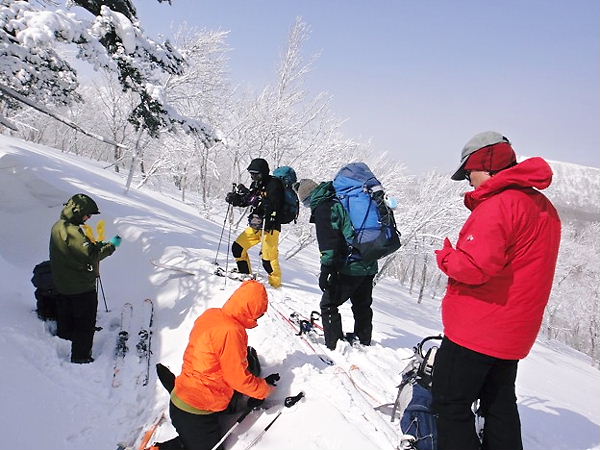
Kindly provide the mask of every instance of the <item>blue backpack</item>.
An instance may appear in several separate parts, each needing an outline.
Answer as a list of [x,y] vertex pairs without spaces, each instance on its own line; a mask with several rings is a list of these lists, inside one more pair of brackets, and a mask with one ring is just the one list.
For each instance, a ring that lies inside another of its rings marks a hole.
[[383,187],[365,163],[357,162],[346,165],[338,172],[333,181],[333,185],[338,199],[348,213],[355,232],[354,237],[348,243],[354,250],[348,261],[362,260],[369,262],[382,258],[394,252],[400,248],[400,234],[396,228],[393,212],[385,203]]
[[288,166],[281,166],[274,170],[272,175],[281,181],[284,191],[284,200],[282,208],[278,213],[280,224],[286,224],[296,220],[299,213],[299,201],[296,192],[292,189],[293,184],[298,180],[294,169]]

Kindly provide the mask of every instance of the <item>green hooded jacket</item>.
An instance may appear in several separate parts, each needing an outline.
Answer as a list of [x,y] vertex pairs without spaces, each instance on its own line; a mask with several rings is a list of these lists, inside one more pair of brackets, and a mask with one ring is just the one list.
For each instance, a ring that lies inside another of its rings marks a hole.
[[96,279],[100,261],[115,252],[115,247],[112,243],[91,241],[80,227],[84,222],[83,218],[88,215],[99,214],[96,203],[85,194],[75,194],[64,206],[60,218],[52,227],[49,250],[52,274],[55,286],[58,292],[65,295],[74,295],[92,291],[96,289]]
[[321,256],[321,264],[325,266],[335,266],[340,273],[354,276],[375,275],[378,271],[377,261],[355,261],[348,263],[347,259],[352,249],[349,244],[355,234],[350,218],[342,204],[337,200],[332,182],[321,182],[311,195],[310,205],[311,209],[311,223],[315,223],[317,239]]

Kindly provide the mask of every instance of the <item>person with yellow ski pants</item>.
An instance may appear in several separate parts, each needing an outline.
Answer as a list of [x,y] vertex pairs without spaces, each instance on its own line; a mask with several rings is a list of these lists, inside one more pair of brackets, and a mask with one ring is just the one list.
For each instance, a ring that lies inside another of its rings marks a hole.
[[236,190],[227,195],[226,201],[233,206],[250,206],[249,225],[237,238],[233,244],[231,249],[240,273],[248,274],[252,273],[248,250],[256,245],[261,244],[261,254],[262,264],[268,275],[268,280],[270,285],[277,288],[282,285],[282,275],[279,263],[279,253],[278,248],[281,225],[278,214],[282,207],[284,194],[281,182],[269,174],[270,169],[267,162],[262,158],[253,159],[247,169],[251,176],[252,182],[249,189],[242,185],[237,185]]

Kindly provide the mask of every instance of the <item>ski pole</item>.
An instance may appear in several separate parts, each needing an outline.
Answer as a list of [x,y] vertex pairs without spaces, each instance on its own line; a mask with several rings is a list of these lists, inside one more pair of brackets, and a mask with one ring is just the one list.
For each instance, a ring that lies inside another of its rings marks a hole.
[[223,289],[225,289],[227,283],[227,279],[229,259],[229,253],[231,250],[231,246],[230,242],[231,238],[231,234],[233,219],[233,209],[231,209],[230,214],[229,220],[228,235],[228,245],[226,261],[225,272],[224,282]]
[[[244,450],[247,450],[254,446],[262,437],[274,423],[281,415],[284,410],[285,409],[281,409],[273,419],[255,438]],[[298,401],[304,397],[304,392],[300,391],[296,396],[285,397],[284,404],[285,408],[290,408],[295,405]]]
[[[215,257],[214,264],[217,264],[218,255],[220,250],[220,246],[221,244],[226,222],[229,215],[229,211],[232,205],[229,202],[226,214],[223,223],[217,249]],[[236,188],[236,184],[234,182],[233,184],[233,190],[237,189]]]
[[[265,239],[265,226],[267,218],[265,217],[264,217],[262,222],[261,233],[261,247],[259,255],[264,261],[263,254],[263,250]],[[264,266],[263,267],[268,279],[269,274]]]
[[98,272],[97,279],[97,288],[100,287],[100,290],[104,301],[105,307],[105,312],[109,312],[105,295],[101,279],[100,275]]
[[253,408],[248,408],[236,421],[234,424],[224,435],[212,448],[211,450],[216,450],[225,440],[249,414],[251,412],[255,409]]

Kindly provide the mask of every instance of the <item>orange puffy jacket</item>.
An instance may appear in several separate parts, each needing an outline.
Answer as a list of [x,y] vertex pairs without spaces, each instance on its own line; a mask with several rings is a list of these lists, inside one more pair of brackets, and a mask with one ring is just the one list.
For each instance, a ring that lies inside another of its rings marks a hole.
[[264,379],[252,375],[248,370],[247,355],[247,344],[248,340],[246,329],[257,327],[257,319],[266,312],[268,303],[266,290],[259,281],[245,281],[233,294],[222,308],[212,308],[207,310],[195,321],[184,356],[182,372],[175,380],[175,394],[188,405],[207,411],[221,411],[227,408],[235,390],[254,398],[264,399],[273,391]]

